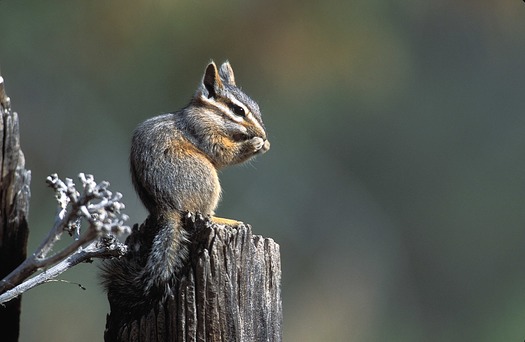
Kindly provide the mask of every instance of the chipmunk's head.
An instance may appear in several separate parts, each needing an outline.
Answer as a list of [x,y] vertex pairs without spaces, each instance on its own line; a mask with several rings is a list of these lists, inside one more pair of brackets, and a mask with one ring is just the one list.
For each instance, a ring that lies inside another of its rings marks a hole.
[[[212,120],[215,125],[222,128],[222,131],[228,134],[233,141],[244,141],[258,137],[266,141],[266,131],[261,116],[260,110],[258,104],[237,87],[233,70],[228,60],[222,64],[219,69],[213,61],[206,67],[202,82],[194,96],[194,101],[207,109],[209,113],[208,120]],[[265,152],[268,148],[261,150],[261,152]],[[267,145],[269,149],[269,143]]]

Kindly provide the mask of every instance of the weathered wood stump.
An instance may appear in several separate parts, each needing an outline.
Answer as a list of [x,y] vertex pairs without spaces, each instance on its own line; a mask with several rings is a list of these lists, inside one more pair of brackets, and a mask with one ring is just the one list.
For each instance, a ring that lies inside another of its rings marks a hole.
[[[26,170],[24,157],[20,147],[19,122],[17,113],[11,111],[8,98],[5,94],[2,77],[0,77],[0,169],[0,280],[16,268],[26,257],[28,230],[27,217],[29,209],[30,191],[30,171]],[[19,322],[21,306],[21,296],[11,301],[0,307],[0,320],[2,327],[2,341],[17,341],[19,334]]]
[[226,341],[231,342],[282,341],[282,310],[280,284],[281,276],[279,246],[271,239],[253,235],[250,226],[242,224],[236,227],[218,226],[199,216],[187,216],[184,226],[189,236],[189,253],[188,265],[184,268],[175,284],[174,296],[170,297],[166,302],[153,304],[138,315],[131,316],[126,312],[120,312],[113,307],[108,315],[105,336],[106,341],[183,341]]

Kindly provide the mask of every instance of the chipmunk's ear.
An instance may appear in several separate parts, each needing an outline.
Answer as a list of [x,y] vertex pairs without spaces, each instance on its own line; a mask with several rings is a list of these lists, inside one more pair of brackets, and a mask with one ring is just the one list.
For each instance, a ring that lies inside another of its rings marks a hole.
[[228,60],[221,65],[219,72],[221,79],[227,84],[235,86],[235,79],[233,70]]
[[202,82],[201,89],[204,95],[208,98],[217,97],[217,94],[221,92],[224,87],[219,74],[217,67],[213,61],[207,66]]

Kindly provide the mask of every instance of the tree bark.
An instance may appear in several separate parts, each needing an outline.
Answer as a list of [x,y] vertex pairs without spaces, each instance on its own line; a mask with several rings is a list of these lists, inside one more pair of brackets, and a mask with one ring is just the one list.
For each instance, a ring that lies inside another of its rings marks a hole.
[[281,276],[279,246],[273,240],[252,234],[251,226],[242,224],[235,227],[213,225],[210,221],[199,216],[191,216],[186,218],[184,226],[190,237],[188,267],[184,268],[176,284],[175,295],[163,303],[157,303],[141,313],[140,317],[131,318],[125,313],[112,310],[107,319],[105,337],[106,341],[176,341],[180,342],[199,341],[224,341],[231,342],[282,341],[282,310],[280,284]]
[[[0,163],[0,260],[0,279],[2,279],[24,261],[26,257],[28,230],[27,217],[29,209],[30,189],[30,171],[25,169],[25,161],[20,146],[18,115],[10,110],[8,100],[3,89],[3,83],[0,77],[0,112],[1,116],[0,125],[0,144],[1,148]],[[2,341],[17,341],[19,334],[19,322],[21,306],[21,296],[0,307],[0,321],[2,325]]]

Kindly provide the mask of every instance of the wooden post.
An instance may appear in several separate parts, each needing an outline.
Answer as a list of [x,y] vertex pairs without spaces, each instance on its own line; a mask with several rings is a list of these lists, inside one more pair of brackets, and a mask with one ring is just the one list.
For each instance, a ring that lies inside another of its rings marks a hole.
[[[16,268],[26,257],[28,230],[27,217],[29,209],[30,189],[30,171],[26,170],[24,157],[20,147],[18,114],[11,111],[9,100],[5,93],[2,76],[0,78],[0,169],[0,280]],[[2,327],[2,341],[17,341],[19,334],[19,322],[21,306],[21,296],[0,307],[0,320]]]
[[107,319],[105,341],[146,341],[150,342],[171,341],[186,342],[193,341],[222,342],[282,341],[282,311],[280,285],[281,275],[279,247],[273,240],[252,234],[251,226],[242,224],[236,227],[218,226],[199,216],[188,216],[184,225],[189,237],[189,266],[184,268],[176,287],[175,295],[162,304],[158,303],[140,313],[142,317],[130,318],[123,312],[112,310]]

